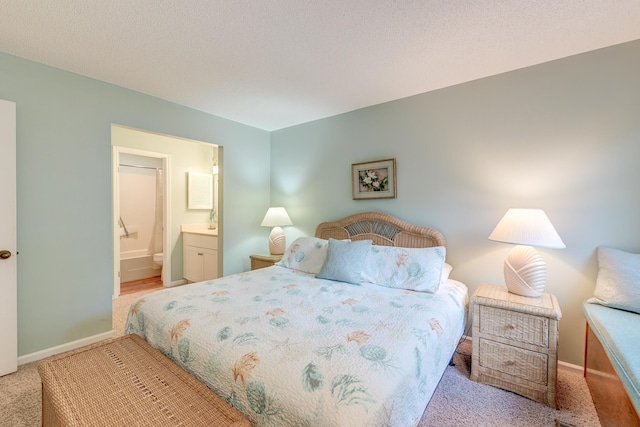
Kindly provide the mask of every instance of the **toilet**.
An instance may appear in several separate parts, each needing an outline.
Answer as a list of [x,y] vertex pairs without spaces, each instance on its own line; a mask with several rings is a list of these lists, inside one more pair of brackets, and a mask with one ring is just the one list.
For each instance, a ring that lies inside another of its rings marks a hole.
[[162,267],[163,263],[163,253],[157,253],[153,255],[153,261],[157,266]]

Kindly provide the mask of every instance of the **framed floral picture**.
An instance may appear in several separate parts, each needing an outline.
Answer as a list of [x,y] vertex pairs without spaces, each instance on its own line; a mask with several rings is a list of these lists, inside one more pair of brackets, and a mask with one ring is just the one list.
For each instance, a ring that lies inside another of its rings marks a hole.
[[396,198],[396,183],[395,158],[383,160],[352,164],[352,188],[354,200],[365,199]]

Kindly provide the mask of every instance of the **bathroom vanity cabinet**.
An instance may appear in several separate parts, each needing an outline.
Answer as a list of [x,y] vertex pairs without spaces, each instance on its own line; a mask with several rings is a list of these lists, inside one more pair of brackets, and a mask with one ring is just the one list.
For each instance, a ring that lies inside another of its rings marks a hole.
[[196,229],[195,231],[185,231],[185,226],[183,226],[183,274],[184,278],[191,282],[196,282],[218,278],[218,241],[217,232],[204,229],[200,232]]

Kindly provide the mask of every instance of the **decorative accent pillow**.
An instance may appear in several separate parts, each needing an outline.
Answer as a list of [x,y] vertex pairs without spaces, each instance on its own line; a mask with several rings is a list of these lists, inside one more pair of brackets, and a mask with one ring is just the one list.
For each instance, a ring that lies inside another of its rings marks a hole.
[[373,246],[367,256],[361,277],[361,281],[387,287],[433,293],[437,291],[443,278],[443,269],[446,252],[446,248],[442,246],[427,248],[405,248],[389,246]]
[[588,302],[595,303],[636,313],[640,313],[640,254],[635,254],[612,248],[602,247],[597,247],[597,254],[599,269],[594,293],[594,297],[589,299]]
[[315,274],[319,273],[325,261],[327,254],[328,240],[312,237],[299,237],[288,247],[280,261],[276,265],[309,273]]
[[356,284],[361,284],[360,278],[364,263],[372,244],[372,240],[362,240],[353,242],[337,240],[330,238],[328,242],[327,256],[324,264],[321,270],[316,276],[318,278],[339,281]]

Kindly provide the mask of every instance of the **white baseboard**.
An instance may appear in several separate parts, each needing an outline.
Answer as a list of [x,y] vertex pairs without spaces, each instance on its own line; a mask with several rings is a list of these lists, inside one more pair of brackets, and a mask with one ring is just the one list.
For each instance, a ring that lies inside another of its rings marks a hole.
[[569,362],[558,361],[558,369],[568,372],[577,374],[582,375],[584,371],[582,366],[568,363]]
[[18,365],[22,365],[28,363],[38,361],[57,354],[69,351],[107,339],[113,338],[113,330],[104,333],[88,337],[78,340],[32,353],[18,357]]

